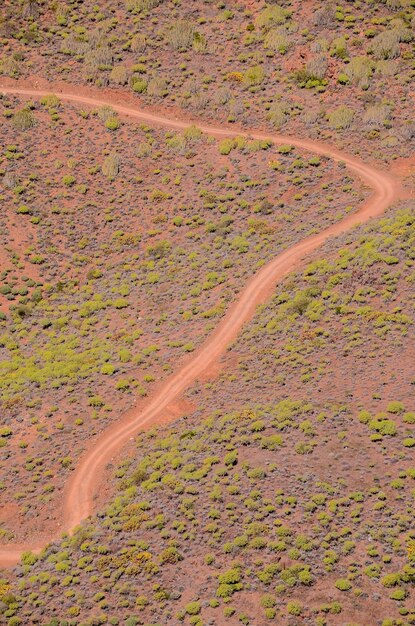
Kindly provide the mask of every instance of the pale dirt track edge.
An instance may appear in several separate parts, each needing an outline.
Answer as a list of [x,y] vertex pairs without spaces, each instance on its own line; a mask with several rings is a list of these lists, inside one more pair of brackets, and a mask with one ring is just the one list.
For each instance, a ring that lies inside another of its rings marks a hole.
[[[48,541],[57,540],[63,531],[70,533],[93,512],[94,497],[99,491],[101,483],[100,477],[106,465],[129,439],[145,426],[154,425],[166,420],[169,405],[180,397],[183,392],[214,364],[238,334],[242,326],[253,317],[257,306],[267,300],[278,281],[301,266],[305,257],[319,247],[330,237],[339,235],[362,223],[381,215],[392,202],[400,197],[401,186],[391,175],[365,164],[358,159],[324,143],[284,135],[259,132],[250,132],[196,123],[202,131],[214,137],[248,136],[255,139],[267,139],[276,144],[287,143],[342,162],[374,191],[358,210],[317,234],[308,237],[286,250],[259,270],[250,280],[214,331],[182,368],[165,380],[143,410],[132,409],[98,436],[73,473],[64,492],[63,511],[63,524]],[[59,90],[59,97],[63,100],[95,107],[109,104],[116,112],[154,125],[177,129],[183,129],[195,122],[167,118],[129,106],[114,103],[111,98],[107,100],[71,92],[78,88],[67,85]],[[40,552],[44,546],[29,544],[10,544],[0,548],[0,566],[9,567],[19,562],[22,552],[27,551]],[[53,87],[40,89],[18,88],[9,81],[4,85],[0,84],[0,92],[39,98],[53,92]]]

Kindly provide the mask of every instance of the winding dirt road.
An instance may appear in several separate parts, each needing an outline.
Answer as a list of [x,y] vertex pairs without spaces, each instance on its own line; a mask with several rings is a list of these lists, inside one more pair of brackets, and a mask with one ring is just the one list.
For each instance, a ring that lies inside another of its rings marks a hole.
[[[253,317],[257,306],[267,300],[278,282],[288,274],[302,265],[305,258],[323,244],[328,238],[339,235],[358,225],[382,214],[390,204],[401,196],[401,187],[398,180],[391,175],[366,164],[358,159],[324,143],[290,136],[252,131],[247,132],[226,127],[202,124],[197,121],[163,117],[148,111],[135,108],[134,102],[120,103],[126,96],[116,93],[98,97],[97,93],[74,86],[52,86],[37,88],[22,87],[11,81],[2,81],[0,85],[0,92],[19,95],[37,99],[49,93],[58,93],[60,99],[96,108],[103,105],[110,105],[119,114],[154,125],[177,129],[184,129],[194,122],[203,132],[215,137],[231,137],[244,135],[257,139],[267,139],[276,144],[290,144],[342,162],[367,185],[374,191],[357,211],[317,234],[308,237],[286,250],[267,264],[252,277],[216,328],[194,355],[176,372],[164,381],[143,409],[133,408],[118,421],[110,426],[94,440],[70,478],[63,496],[63,523],[49,541],[57,539],[62,532],[70,532],[86,518],[93,513],[94,499],[99,492],[104,468],[126,443],[145,426],[157,424],[173,418],[168,408],[181,397],[184,391],[215,363],[237,336],[243,325]],[[0,566],[6,567],[17,564],[23,551],[40,551],[44,546],[33,544],[11,544],[0,547]]]

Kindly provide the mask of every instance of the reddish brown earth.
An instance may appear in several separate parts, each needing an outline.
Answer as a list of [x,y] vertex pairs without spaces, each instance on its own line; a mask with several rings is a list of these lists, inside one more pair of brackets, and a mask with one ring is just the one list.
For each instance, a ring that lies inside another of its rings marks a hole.
[[[19,502],[17,514],[12,519],[0,517],[0,543],[24,543],[36,537],[39,544],[46,540],[62,519],[58,506],[70,474],[95,438],[136,403],[138,396],[154,390],[185,361],[187,341],[197,350],[256,270],[287,248],[352,213],[370,194],[370,189],[350,174],[344,166],[327,157],[319,158],[298,147],[283,155],[281,146],[242,137],[229,156],[219,154],[221,142],[202,134],[179,153],[169,145],[170,138],[182,138],[198,129],[171,131],[123,118],[115,133],[106,129],[99,116],[104,108],[60,102],[55,120],[42,102],[29,103],[37,124],[28,132],[16,130],[12,121],[5,123],[6,146],[16,146],[22,157],[1,162],[21,183],[30,185],[22,194],[33,215],[20,215],[15,191],[5,188],[5,209],[0,227],[1,244],[9,243],[8,223],[15,220],[24,234],[35,220],[36,241],[18,256],[32,265],[33,253],[41,254],[39,285],[43,298],[39,304],[32,302],[33,284],[28,296],[9,299],[0,286],[0,305],[12,303],[3,326],[9,343],[15,337],[14,324],[36,334],[18,341],[24,356],[22,366],[32,357],[41,363],[31,374],[40,376],[47,350],[53,340],[43,327],[45,305],[53,319],[60,317],[59,311],[71,311],[68,320],[82,351],[96,345],[96,357],[82,361],[90,364],[87,379],[75,376],[58,388],[54,387],[60,375],[56,367],[39,387],[18,367],[19,384],[17,389],[7,371],[13,355],[6,346],[0,348],[1,376],[3,419],[13,432],[0,453],[0,509]],[[118,271],[125,275],[123,266],[131,265],[128,275],[129,306],[120,313],[112,304],[88,318],[86,336],[79,326],[85,318],[80,308],[91,290],[109,301],[120,287]],[[111,182],[99,171],[101,158],[115,148],[122,161],[119,175]],[[233,226],[228,226],[219,249],[212,219],[222,221],[224,202]],[[19,95],[3,95],[0,109],[19,108],[26,104]],[[61,175],[66,169],[76,173],[76,180],[85,184],[86,194],[76,185],[68,190]],[[153,260],[152,245],[163,237],[171,248],[163,258]],[[16,288],[27,283],[11,266],[3,283]],[[101,357],[116,359],[114,376],[101,373]],[[126,364],[116,357],[128,335],[132,352]],[[221,283],[206,290],[206,279],[215,268]],[[232,244],[237,236],[245,237],[249,247],[243,253]],[[101,396],[105,404],[96,411],[90,407],[91,394]],[[143,141],[154,141],[152,154],[141,156],[140,147]],[[53,358],[69,368],[72,359],[70,351]],[[158,284],[148,283],[150,263],[157,270]],[[40,473],[26,469],[31,458],[42,464]],[[18,305],[30,307],[28,316],[19,321]],[[97,265],[102,269],[102,279],[90,278]],[[262,197],[270,199],[274,209],[261,207]],[[118,381],[128,381],[129,389],[118,390]],[[62,468],[62,459],[70,456],[70,466]],[[148,346],[157,346],[157,351],[145,355]],[[295,171],[302,182],[290,182]],[[70,334],[58,332],[63,343]],[[154,197],[161,186],[163,200]],[[52,311],[46,304],[57,297]],[[44,150],[57,159],[45,159]],[[178,212],[182,224],[174,225]],[[61,293],[57,280],[66,285]],[[152,382],[146,381],[150,369]],[[52,295],[48,285],[55,285]]]
[[[325,143],[278,134],[270,134],[254,131],[249,132],[198,123],[199,128],[204,132],[216,137],[234,137],[242,135],[258,139],[270,140],[275,143],[288,143],[342,162],[373,190],[372,196],[355,213],[315,235],[308,237],[279,255],[253,276],[213,333],[197,352],[174,374],[168,379],[150,399],[143,410],[132,409],[120,420],[105,430],[86,454],[74,472],[64,494],[63,520],[55,535],[59,535],[64,530],[70,532],[93,511],[95,498],[102,486],[102,475],[106,465],[137,432],[148,426],[173,420],[182,412],[178,401],[185,390],[202,376],[206,377],[217,369],[217,361],[237,335],[244,324],[253,317],[257,306],[268,299],[276,283],[293,270],[301,266],[305,258],[329,238],[343,233],[354,227],[382,214],[389,205],[403,194],[398,178],[367,164]],[[116,112],[159,126],[180,129],[188,127],[193,121],[175,118],[164,117],[158,114],[134,108],[116,95],[106,92],[98,98],[95,91],[77,88],[76,94],[70,86],[42,85],[42,88],[9,80],[0,84],[2,92],[37,98],[54,91],[59,91],[60,99],[94,106],[110,104]],[[22,552],[27,550],[38,551],[43,547],[35,543],[9,545],[0,550],[0,566],[10,566],[17,562]]]

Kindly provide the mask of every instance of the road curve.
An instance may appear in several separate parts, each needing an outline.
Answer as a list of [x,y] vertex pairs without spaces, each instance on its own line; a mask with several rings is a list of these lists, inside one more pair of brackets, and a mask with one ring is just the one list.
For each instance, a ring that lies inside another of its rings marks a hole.
[[[133,408],[115,423],[111,425],[94,440],[74,471],[63,494],[63,521],[53,536],[49,537],[49,542],[58,539],[62,532],[70,532],[93,512],[94,499],[99,492],[102,474],[106,465],[140,429],[166,421],[169,416],[168,407],[182,395],[184,391],[214,364],[236,337],[244,324],[253,317],[257,306],[268,299],[278,281],[301,266],[306,256],[321,246],[328,238],[339,235],[358,225],[382,214],[393,201],[399,198],[401,189],[398,181],[389,174],[366,164],[359,159],[322,142],[278,134],[240,130],[223,126],[201,124],[196,120],[171,119],[128,105],[117,103],[118,92],[104,99],[92,92],[75,86],[65,85],[58,90],[60,99],[93,107],[109,105],[118,113],[157,126],[167,127],[171,129],[184,129],[194,122],[204,132],[215,137],[232,137],[244,135],[256,139],[265,139],[277,144],[288,144],[305,149],[343,163],[368,186],[372,189],[372,194],[355,213],[347,215],[344,219],[316,234],[308,237],[286,250],[265,265],[250,279],[213,332],[183,366],[165,380],[143,408]],[[10,544],[0,547],[0,567],[11,567],[19,561],[23,551],[40,552],[44,545],[28,544]],[[53,87],[37,89],[22,87],[17,83],[0,83],[0,92],[19,95],[36,99],[53,92]]]

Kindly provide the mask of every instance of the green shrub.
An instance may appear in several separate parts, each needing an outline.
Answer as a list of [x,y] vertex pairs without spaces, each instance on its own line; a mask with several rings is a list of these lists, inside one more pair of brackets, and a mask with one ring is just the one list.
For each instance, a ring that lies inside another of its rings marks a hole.
[[113,150],[105,159],[102,166],[102,172],[109,180],[113,180],[118,175],[120,166],[120,158],[118,154]]
[[112,375],[115,373],[116,369],[114,365],[109,363],[106,363],[102,365],[101,370],[101,374],[108,375]]
[[349,77],[346,73],[342,72],[338,75],[338,76],[337,80],[339,84],[345,85],[346,84],[350,81]]
[[219,583],[222,584],[234,584],[239,583],[241,579],[241,575],[239,570],[235,568],[229,570],[223,574],[219,574],[218,579]]
[[113,68],[110,73],[110,80],[115,83],[119,85],[125,85],[128,83],[129,73],[126,67],[122,65],[118,65]]
[[224,464],[228,466],[233,466],[237,464],[238,460],[238,454],[237,449],[226,454],[224,458]]
[[199,614],[201,610],[201,606],[199,602],[196,601],[188,603],[185,607],[185,610],[188,615],[197,615]]
[[119,119],[115,116],[111,117],[109,117],[105,122],[105,127],[109,130],[114,131],[118,129],[120,125],[120,123]]
[[359,421],[362,423],[368,424],[369,423],[371,419],[371,415],[368,411],[364,410],[363,410],[359,412],[358,417]]
[[387,406],[386,410],[390,413],[395,414],[402,413],[405,409],[405,407],[403,403],[399,401],[391,401]]
[[126,0],[125,2],[127,10],[131,12],[137,13],[150,10],[156,7],[160,4],[161,0]]
[[134,92],[139,93],[145,93],[147,89],[147,81],[137,76],[133,76],[131,79],[131,86]]
[[261,84],[264,80],[265,76],[265,72],[262,66],[258,65],[249,68],[245,71],[243,77],[243,81],[246,85],[251,86],[257,86]]
[[286,29],[282,28],[278,28],[269,30],[264,39],[264,47],[281,53],[281,54],[285,54],[289,49],[291,44]]
[[377,128],[379,128],[383,126],[388,118],[389,114],[389,108],[384,105],[375,105],[368,107],[363,115],[363,123],[367,126]]
[[17,213],[20,214],[31,214],[31,212],[30,208],[26,205],[20,205],[17,209]]
[[265,449],[274,450],[278,449],[279,447],[283,445],[283,440],[281,436],[277,434],[276,434],[265,437],[262,437],[260,441],[261,441],[261,447]]
[[62,179],[63,184],[68,187],[73,186],[76,181],[75,177],[73,175],[69,174],[66,174]]
[[345,129],[349,128],[351,125],[355,115],[354,110],[349,107],[345,106],[340,106],[328,114],[328,120],[330,127],[336,130]]
[[176,50],[189,48],[192,45],[195,32],[194,28],[191,22],[187,20],[179,20],[171,26],[167,32],[166,37],[168,42],[172,48]]
[[121,309],[125,308],[129,306],[129,301],[124,298],[117,298],[113,303],[114,307],[117,309]]
[[399,573],[392,573],[385,575],[381,580],[381,582],[383,586],[388,588],[393,587],[399,584],[401,580],[401,577]]
[[294,601],[287,603],[287,611],[290,615],[299,616],[300,616],[303,610],[303,609],[302,605],[298,602]]
[[276,101],[270,108],[267,113],[267,119],[272,123],[274,127],[279,129],[283,126],[286,121],[287,117],[287,112],[286,107]]
[[57,108],[60,104],[60,99],[54,94],[44,95],[40,100],[40,103],[44,106],[49,109],[52,108]]
[[147,91],[148,95],[158,97],[165,97],[168,93],[167,82],[163,78],[155,75],[152,79],[150,79],[147,85]]
[[219,145],[219,151],[221,155],[228,155],[234,148],[235,147],[235,143],[233,139],[229,138],[222,140]]
[[407,596],[407,594],[406,590],[402,588],[399,588],[392,591],[389,597],[394,600],[401,601],[405,600]]
[[241,576],[240,571],[236,569],[232,569],[218,576],[219,585],[216,593],[217,597],[227,598],[231,596],[236,592],[242,589]]
[[346,39],[343,37],[338,37],[333,40],[331,45],[330,52],[331,56],[335,56],[338,58],[343,59],[348,56],[347,55],[347,48]]
[[366,57],[362,56],[358,56],[351,59],[350,63],[345,66],[344,72],[348,76],[350,81],[363,89],[367,89],[369,87],[370,79],[373,73],[374,65],[372,61]]
[[398,31],[392,30],[388,30],[378,34],[375,38],[373,38],[369,49],[376,59],[392,59],[396,58],[400,55],[400,51]]
[[351,589],[352,585],[349,580],[345,579],[338,579],[337,581],[336,579],[335,586],[336,588],[342,591],[347,591]]
[[380,420],[374,419],[369,422],[369,426],[371,430],[374,430],[378,432],[383,435],[392,436],[396,435],[397,429],[396,423],[392,420],[384,419]]
[[274,25],[283,25],[292,13],[288,10],[276,5],[272,6],[268,6],[259,13],[256,18],[256,25],[261,28],[264,27],[270,27]]
[[17,78],[20,74],[20,65],[17,59],[13,55],[8,57],[3,57],[0,61],[0,73],[13,78]]
[[31,129],[35,124],[35,119],[33,114],[28,108],[24,108],[15,113],[13,117],[13,124],[17,130],[25,131]]
[[162,551],[160,555],[160,559],[161,563],[166,563],[173,564],[177,563],[182,560],[183,560],[183,557],[179,552],[176,547],[172,546],[166,548]]
[[262,597],[260,602],[262,607],[267,608],[271,608],[275,606],[276,605],[276,601],[274,597],[270,594],[266,594],[266,595]]

